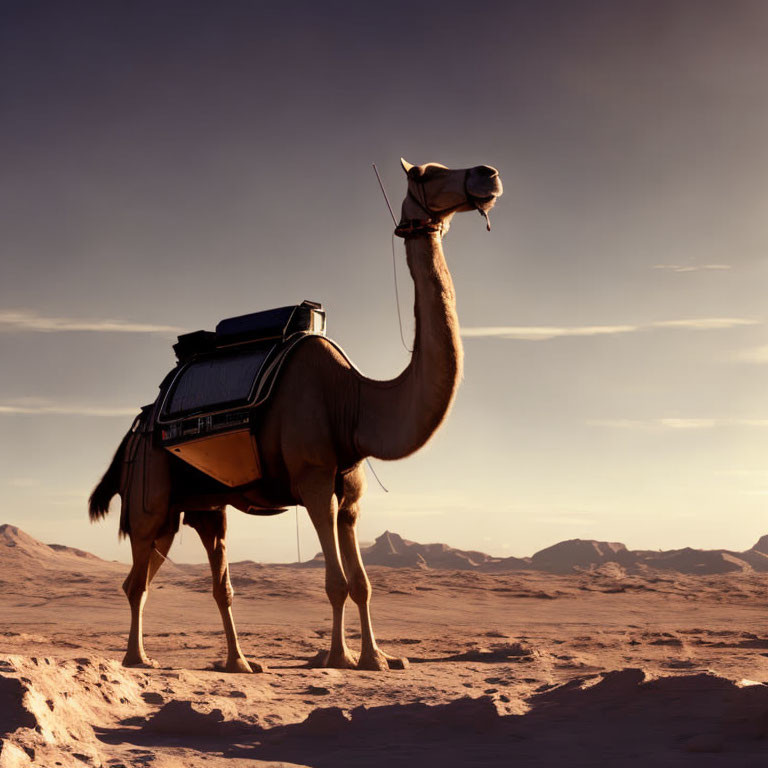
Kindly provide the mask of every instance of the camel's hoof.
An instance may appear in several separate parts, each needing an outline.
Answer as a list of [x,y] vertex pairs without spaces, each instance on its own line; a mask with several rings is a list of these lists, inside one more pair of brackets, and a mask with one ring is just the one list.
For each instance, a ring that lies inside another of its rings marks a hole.
[[361,656],[356,669],[363,671],[385,671],[389,669],[388,661],[384,654],[378,651],[373,654],[366,656]]
[[377,649],[372,655],[360,658],[357,669],[361,670],[376,671],[385,671],[390,669],[403,670],[408,668],[409,664],[407,658],[391,656]]
[[248,662],[245,658],[240,657],[224,662],[218,661],[213,664],[214,670],[227,673],[262,673],[266,671],[267,666],[255,661]]
[[329,651],[320,651],[308,661],[307,667],[311,668],[324,668],[347,669],[353,669],[357,668],[358,662],[357,658],[353,652],[348,649],[343,653],[332,658]]
[[140,657],[135,660],[131,657],[126,656],[122,662],[122,666],[129,668],[140,669],[155,669],[159,667],[158,662],[147,657]]

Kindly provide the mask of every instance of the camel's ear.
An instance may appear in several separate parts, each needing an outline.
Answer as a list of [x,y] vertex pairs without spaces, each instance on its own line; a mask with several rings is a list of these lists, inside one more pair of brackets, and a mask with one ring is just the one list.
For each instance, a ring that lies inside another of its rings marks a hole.
[[414,165],[410,163],[403,158],[401,158],[401,164],[409,179],[419,179],[423,176],[424,172],[424,167],[422,166]]

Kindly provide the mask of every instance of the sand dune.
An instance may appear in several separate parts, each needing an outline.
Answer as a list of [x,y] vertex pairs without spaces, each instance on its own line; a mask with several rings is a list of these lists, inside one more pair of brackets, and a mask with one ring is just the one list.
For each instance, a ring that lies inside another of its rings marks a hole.
[[[718,557],[686,549],[669,554],[665,565],[649,567],[650,555],[603,542],[564,542],[534,555],[516,570],[491,570],[502,560],[438,545],[419,545],[388,533],[366,551],[399,567],[372,564],[373,610],[381,646],[411,660],[410,669],[383,674],[310,668],[307,662],[327,646],[331,620],[320,569],[243,562],[234,565],[235,609],[244,650],[268,664],[267,674],[228,677],[212,668],[224,644],[206,565],[164,564],[153,586],[146,611],[147,649],[162,665],[156,670],[125,669],[120,665],[128,624],[127,603],[119,588],[128,567],[63,547],[45,545],[12,526],[0,526],[2,628],[0,635],[0,766],[210,766],[224,759],[233,766],[441,765],[620,766],[757,766],[768,758],[768,636],[765,631],[766,576],[748,564],[727,572],[697,573],[698,563],[717,569]],[[360,643],[354,620],[349,633],[352,647]],[[764,539],[749,556],[764,556]]]

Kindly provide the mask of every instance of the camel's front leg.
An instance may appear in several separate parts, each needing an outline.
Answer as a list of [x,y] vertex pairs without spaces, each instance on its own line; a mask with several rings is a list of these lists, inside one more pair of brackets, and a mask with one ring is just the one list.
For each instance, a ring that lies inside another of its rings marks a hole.
[[377,646],[370,616],[370,608],[371,586],[365,570],[360,552],[356,529],[357,519],[359,512],[357,504],[339,510],[338,533],[340,547],[349,581],[349,589],[352,600],[357,604],[360,615],[362,646],[358,669],[370,670],[405,669],[408,665],[407,659],[393,656],[385,653]]
[[339,545],[337,525],[338,515],[338,504],[333,487],[332,479],[316,475],[306,479],[301,485],[301,497],[317,532],[325,560],[326,576],[326,592],[332,607],[333,620],[330,651],[323,665],[334,668],[356,668],[357,660],[346,644],[344,625],[344,604],[349,593],[348,583],[342,566]]
[[[227,659],[221,671],[235,673],[249,673],[254,671],[240,649],[232,613],[233,591],[230,581],[225,541],[226,531],[226,512],[222,509],[213,511],[185,512],[185,522],[196,530],[206,550],[211,568],[212,576],[213,595],[221,614],[227,642]],[[264,665],[258,665],[256,671],[264,671]]]

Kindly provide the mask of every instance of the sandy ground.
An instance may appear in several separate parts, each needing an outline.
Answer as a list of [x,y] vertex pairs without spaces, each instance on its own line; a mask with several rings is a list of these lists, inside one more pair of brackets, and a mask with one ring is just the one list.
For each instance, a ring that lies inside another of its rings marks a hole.
[[[153,584],[145,615],[147,651],[160,663],[157,670],[129,670],[120,666],[128,624],[128,608],[119,586],[128,566],[66,552],[48,554],[26,540],[6,547],[0,586],[0,737],[4,738],[0,768],[31,764],[47,766],[318,766],[554,766],[593,766],[605,762],[622,766],[763,766],[768,755],[768,634],[766,626],[768,575],[750,573],[698,576],[653,572],[629,576],[615,566],[569,575],[516,572],[494,574],[371,567],[374,621],[383,649],[410,658],[409,669],[379,673],[308,668],[307,661],[327,647],[330,619],[321,569],[239,563],[233,566],[236,617],[245,654],[266,663],[268,672],[249,676],[221,674],[211,666],[224,653],[224,641],[205,566],[164,565]],[[354,612],[348,611],[352,646],[359,640]]]

